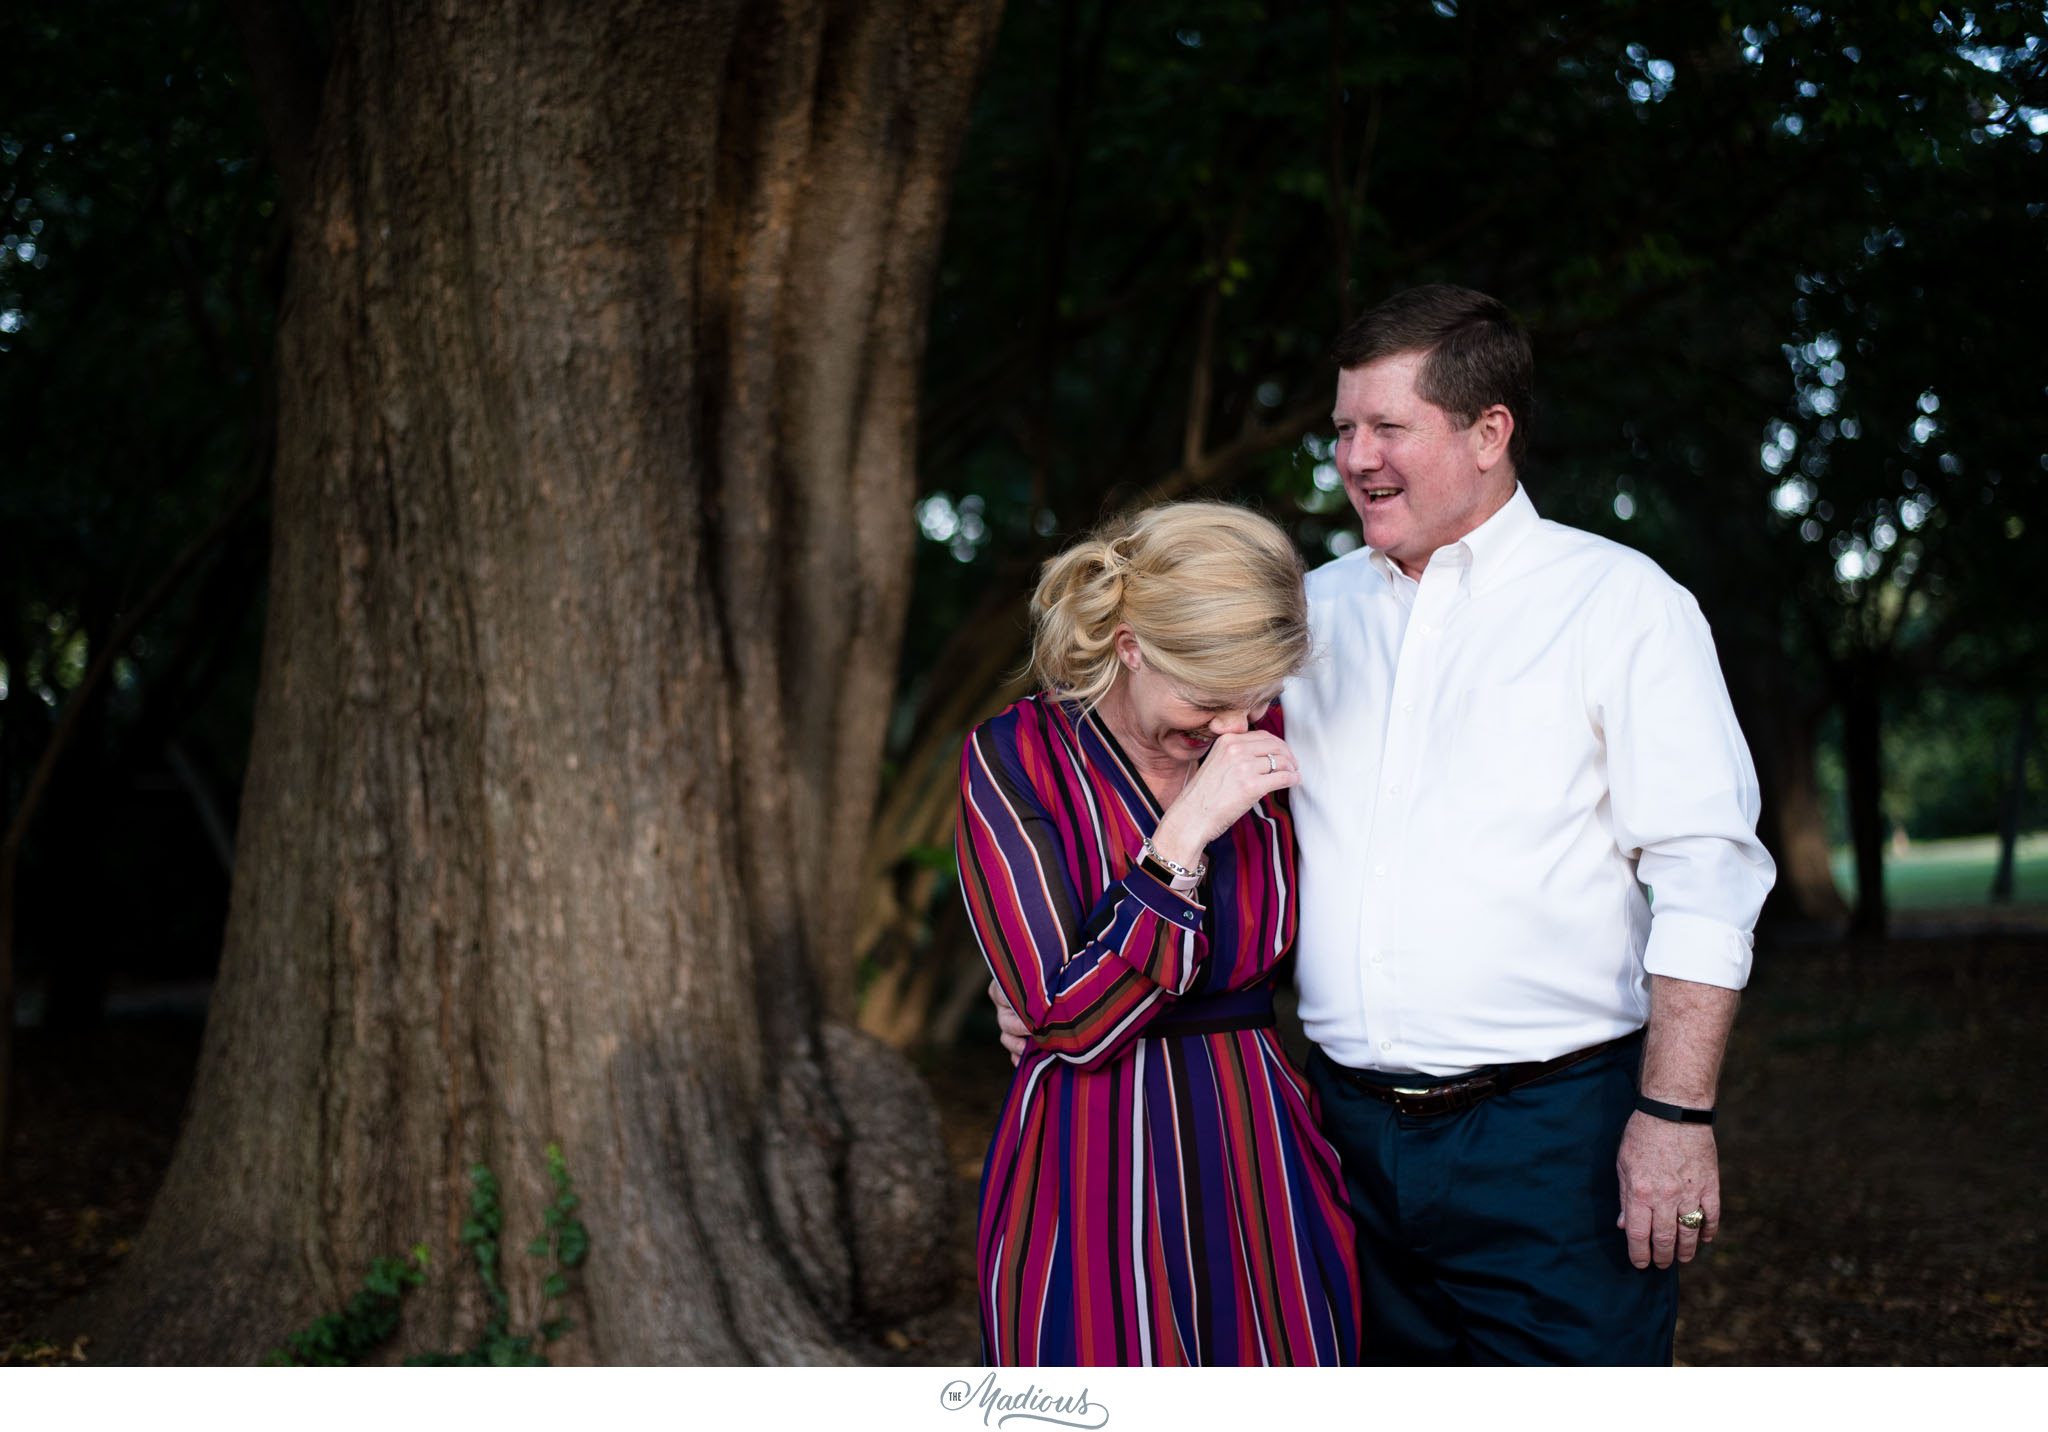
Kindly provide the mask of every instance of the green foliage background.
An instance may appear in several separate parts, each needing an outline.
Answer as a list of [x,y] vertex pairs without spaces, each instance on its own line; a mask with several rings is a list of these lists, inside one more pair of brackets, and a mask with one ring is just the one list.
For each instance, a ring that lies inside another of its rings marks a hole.
[[[1496,292],[1533,330],[1541,380],[1529,484],[1541,511],[1644,548],[1700,595],[1752,717],[1783,707],[1824,713],[1874,682],[1887,724],[1888,814],[1917,836],[1991,829],[2021,705],[2040,698],[2041,628],[2034,544],[2048,528],[2044,500],[2048,221],[2048,20],[2040,3],[1523,3],[1519,0],[1011,1],[960,164],[927,352],[916,589],[890,757],[899,763],[955,674],[960,633],[1015,632],[1034,564],[1061,542],[1206,453],[1249,452],[1189,486],[1263,505],[1320,561],[1352,539],[1350,517],[1322,462],[1329,340],[1342,321],[1402,285],[1445,279]],[[9,10],[0,68],[0,812],[13,812],[66,696],[118,616],[266,460],[270,338],[287,247],[246,77],[223,13],[207,3],[26,0]],[[202,797],[231,826],[247,747],[268,540],[259,508],[150,624],[86,726],[24,854],[19,962],[88,1016],[111,976],[203,976],[217,951],[228,880],[195,813]],[[2029,768],[2027,825],[2047,798],[2038,758]]]
[[[215,5],[23,1],[0,26],[0,817],[11,817],[67,697],[109,630],[266,459],[272,314],[284,254],[274,192],[238,51]],[[207,973],[217,956],[227,893],[227,871],[194,816],[191,786],[203,788],[220,823],[231,825],[247,749],[267,543],[261,512],[235,528],[114,669],[112,688],[94,705],[24,850],[17,946],[26,972],[50,971],[59,1013],[70,988],[87,1019],[113,966],[156,980]]]
[[[2048,318],[2047,17],[2039,4],[1730,5],[1443,3],[1096,5],[1014,0],[963,162],[933,327],[918,608],[906,647],[907,696],[979,594],[1180,464],[1206,301],[1218,304],[1210,393],[1194,422],[1212,443],[1328,395],[1327,345],[1343,317],[1408,284],[1441,279],[1487,289],[1519,312],[1537,342],[1539,395],[1528,483],[1542,512],[1647,550],[1701,597],[1729,665],[1759,701],[1824,710],[1875,669],[1898,819],[1932,834],[1993,828],[2018,705],[2038,693],[2041,633],[2030,539],[2044,531],[2048,363],[2033,336]],[[1321,458],[1319,423],[1221,488],[1288,523],[1313,563],[1352,540],[1350,514]],[[2037,761],[2027,822],[2044,809]]]

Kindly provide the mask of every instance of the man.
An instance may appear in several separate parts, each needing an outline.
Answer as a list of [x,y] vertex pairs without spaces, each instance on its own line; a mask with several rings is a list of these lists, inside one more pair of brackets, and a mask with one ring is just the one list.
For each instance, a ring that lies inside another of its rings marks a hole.
[[1363,549],[1310,575],[1311,622],[1324,657],[1284,693],[1288,736],[1304,777],[1293,798],[1301,849],[1302,920],[1297,973],[1326,1134],[1340,1150],[1360,1231],[1368,1357],[1389,1362],[1669,1362],[1676,1311],[1675,1268],[1718,1230],[1721,1200],[1711,1114],[1723,1049],[1750,966],[1752,928],[1775,871],[1754,834],[1758,788],[1705,625],[1692,598],[1639,553],[1539,518],[1515,474],[1525,451],[1532,364],[1528,339],[1498,302],[1472,291],[1433,285],[1401,293],[1350,326],[1337,342],[1336,461],[1363,530]]
[[1532,362],[1527,337],[1497,301],[1472,291],[1434,285],[1397,294],[1339,337],[1335,460],[1362,525],[1364,548],[1309,575],[1310,616],[1320,658],[1285,688],[1286,733],[1303,778],[1293,793],[1301,860],[1297,976],[1324,1131],[1341,1154],[1359,1237],[1368,1362],[1669,1362],[1676,1312],[1675,1268],[1718,1230],[1721,1196],[1711,1120],[1721,1057],[1751,960],[1751,930],[1775,870],[1755,835],[1757,784],[1704,623],[1691,596],[1636,552],[1540,518],[1515,475],[1525,451]]

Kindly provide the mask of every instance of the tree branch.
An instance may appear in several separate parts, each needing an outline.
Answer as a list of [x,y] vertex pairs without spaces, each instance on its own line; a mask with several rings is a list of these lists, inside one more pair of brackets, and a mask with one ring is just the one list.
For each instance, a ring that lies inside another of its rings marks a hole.
[[1230,269],[1235,260],[1248,209],[1249,191],[1240,197],[1228,232],[1205,290],[1200,313],[1184,422],[1182,465],[1191,468],[1200,463],[1205,442],[1212,396],[1215,335],[1224,285],[1230,281]]
[[1297,405],[1269,424],[1252,429],[1227,444],[1167,474],[1142,491],[1130,502],[1117,505],[1127,511],[1177,499],[1191,492],[1220,485],[1236,476],[1253,459],[1301,438],[1329,414],[1327,397]]
[[258,106],[289,210],[296,212],[306,199],[312,146],[327,65],[299,4],[270,0],[225,0],[225,9],[240,36]]
[[1348,187],[1344,173],[1344,95],[1342,79],[1343,39],[1343,0],[1331,0],[1328,75],[1329,148],[1327,181],[1329,214],[1336,269],[1339,329],[1348,327],[1352,316],[1348,281],[1352,248]]
[[97,651],[79,683],[74,687],[34,769],[0,846],[0,1161],[4,1161],[12,1090],[11,1063],[15,991],[13,957],[14,920],[19,856],[29,827],[97,689],[146,623],[221,538],[228,533],[268,486],[272,442],[264,437],[254,479],[202,533],[185,547],[142,600],[129,610]]

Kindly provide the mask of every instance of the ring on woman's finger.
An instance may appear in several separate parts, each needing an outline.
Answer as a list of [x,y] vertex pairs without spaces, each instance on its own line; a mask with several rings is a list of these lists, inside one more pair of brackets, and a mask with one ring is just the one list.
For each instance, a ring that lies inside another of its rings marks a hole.
[[1267,755],[1269,766],[1269,774],[1276,773],[1278,768],[1275,756],[1270,751]]

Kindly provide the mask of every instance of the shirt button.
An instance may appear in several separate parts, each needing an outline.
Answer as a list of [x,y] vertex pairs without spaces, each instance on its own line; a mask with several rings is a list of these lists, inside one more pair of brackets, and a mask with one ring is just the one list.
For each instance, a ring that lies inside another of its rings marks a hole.
[[1374,865],[1373,872],[1376,877],[1384,877],[1386,873],[1386,867],[1383,865]]
[[1420,633],[1426,636],[1434,634],[1436,629],[1432,624],[1424,623],[1419,626]]
[[1383,957],[1376,953],[1371,956],[1371,963],[1376,966],[1383,964]]
[[1414,704],[1411,700],[1403,703],[1402,710],[1406,713],[1412,713],[1414,710]]
[[1392,1046],[1391,1041],[1382,1040],[1379,1047],[1382,1052],[1387,1052],[1391,1050]]
[[1401,788],[1398,783],[1389,786],[1389,794],[1397,796],[1399,795]]

